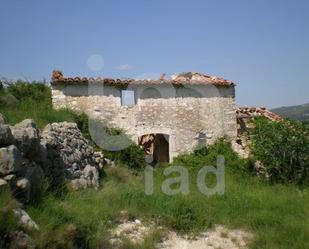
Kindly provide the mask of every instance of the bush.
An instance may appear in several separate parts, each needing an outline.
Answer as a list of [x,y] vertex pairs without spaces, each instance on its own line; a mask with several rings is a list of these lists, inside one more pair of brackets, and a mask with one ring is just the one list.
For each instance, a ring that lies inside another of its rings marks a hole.
[[18,100],[27,99],[25,98],[31,99],[35,101],[40,102],[49,99],[47,98],[51,96],[51,94],[49,89],[45,84],[37,82],[28,83],[30,82],[17,81],[16,83],[11,85],[7,87],[8,92],[15,96]]
[[131,144],[131,145],[123,150],[114,152],[111,152],[105,153],[110,156],[110,158],[115,160],[115,161],[128,166],[129,168],[136,169],[143,169],[147,164],[145,160],[145,157],[144,152],[139,146],[135,144]]
[[88,123],[88,117],[85,113],[81,113],[83,114],[76,115],[74,119],[78,127],[84,136],[88,139],[92,138],[91,137],[89,132]]
[[274,122],[264,119],[258,119],[254,121],[256,127],[253,132],[252,141],[253,139],[252,148],[255,157],[263,163],[270,177],[270,180],[274,182],[292,182],[300,184],[308,183],[309,179],[308,173],[309,171],[309,129],[303,124],[299,122],[286,120],[281,122]]
[[[98,120],[88,120],[87,115],[83,114],[77,117],[77,123],[79,128],[82,132],[85,137],[91,140],[95,143],[96,148],[101,151],[109,158],[122,165],[128,166],[129,168],[136,169],[143,169],[146,165],[144,151],[127,136],[121,129],[115,128],[110,128]],[[116,135],[121,135],[121,140],[120,138]],[[111,148],[108,150],[105,148]],[[89,129],[89,125],[91,126]],[[124,149],[120,149],[124,147]]]
[[183,154],[178,156],[174,158],[173,165],[178,165],[185,166],[191,169],[198,169],[204,166],[209,165],[216,166],[217,156],[219,155],[223,155],[225,159],[225,165],[228,170],[238,172],[243,172],[248,171],[249,166],[249,162],[246,160],[240,159],[236,153],[232,150],[231,145],[226,139],[220,139],[212,145],[207,147],[203,147],[194,151],[193,153],[189,154]]

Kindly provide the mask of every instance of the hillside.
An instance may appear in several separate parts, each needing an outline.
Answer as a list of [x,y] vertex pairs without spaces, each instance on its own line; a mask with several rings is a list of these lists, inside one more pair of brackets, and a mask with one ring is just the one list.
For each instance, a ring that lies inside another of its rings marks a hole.
[[270,111],[272,111],[277,114],[283,117],[289,118],[295,120],[297,120],[305,122],[309,122],[309,103],[307,104],[292,106],[275,108]]

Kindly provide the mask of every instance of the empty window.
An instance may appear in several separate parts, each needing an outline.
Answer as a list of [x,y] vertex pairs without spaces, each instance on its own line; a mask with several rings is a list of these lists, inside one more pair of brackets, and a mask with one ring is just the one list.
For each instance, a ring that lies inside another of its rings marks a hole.
[[133,90],[121,90],[121,102],[122,106],[126,106],[131,107],[135,105],[135,94]]

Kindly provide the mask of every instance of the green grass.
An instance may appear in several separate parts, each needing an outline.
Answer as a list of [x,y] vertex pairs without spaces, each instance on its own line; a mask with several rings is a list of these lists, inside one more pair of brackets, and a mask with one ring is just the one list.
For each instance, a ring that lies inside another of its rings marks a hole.
[[[190,177],[190,195],[183,195],[169,196],[161,192],[160,188],[162,183],[166,178],[163,174],[166,165],[156,168],[154,176],[155,188],[153,195],[145,196],[143,172],[132,171],[123,167],[106,169],[107,176],[102,182],[102,187],[98,192],[88,189],[80,192],[70,193],[63,199],[48,198],[38,207],[30,207],[28,210],[33,218],[37,221],[41,229],[37,235],[44,243],[53,237],[57,228],[61,230],[64,225],[72,223],[80,226],[87,235],[86,238],[89,248],[97,248],[106,243],[109,233],[109,229],[113,228],[117,223],[121,210],[126,210],[130,219],[140,218],[146,223],[155,220],[157,224],[182,233],[197,233],[211,227],[215,224],[221,224],[230,228],[239,228],[251,231],[255,236],[249,248],[309,248],[309,199],[307,187],[300,188],[294,185],[269,184],[243,171],[238,172],[233,168],[238,164],[247,164],[242,160],[238,159],[232,152],[227,150],[226,145],[213,146],[203,158],[203,162],[195,168],[189,167]],[[208,197],[200,193],[197,188],[195,182],[197,170],[205,163],[214,165],[215,161],[212,154],[220,147],[227,158],[225,181],[225,193],[221,196],[216,195]],[[186,155],[176,160],[177,164],[185,158],[197,159],[201,155]],[[147,248],[152,248],[159,239],[157,234],[156,239],[151,239]],[[126,248],[141,248],[131,245]]]

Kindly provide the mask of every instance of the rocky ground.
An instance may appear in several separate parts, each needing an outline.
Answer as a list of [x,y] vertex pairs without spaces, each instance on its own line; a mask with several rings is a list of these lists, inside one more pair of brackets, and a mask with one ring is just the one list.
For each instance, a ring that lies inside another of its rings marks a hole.
[[202,233],[194,239],[178,235],[174,232],[170,232],[167,237],[167,239],[163,241],[159,246],[158,244],[158,249],[219,249],[217,248],[224,249],[242,249],[247,248],[247,244],[253,236],[248,232],[241,230],[230,230],[222,226],[217,226],[213,229]]
[[[207,230],[195,237],[185,236],[180,235],[173,231],[165,232],[165,236],[161,242],[155,247],[158,249],[230,249],[245,249],[250,241],[253,237],[252,233],[242,230],[236,230],[228,229],[223,226],[218,225],[211,229]],[[154,223],[145,225],[139,219],[134,221],[124,221],[115,228],[112,232],[112,236],[110,243],[115,246],[115,248],[119,247],[123,238],[130,240],[133,244],[141,244],[148,235],[155,229],[164,229],[161,227],[156,227]]]

